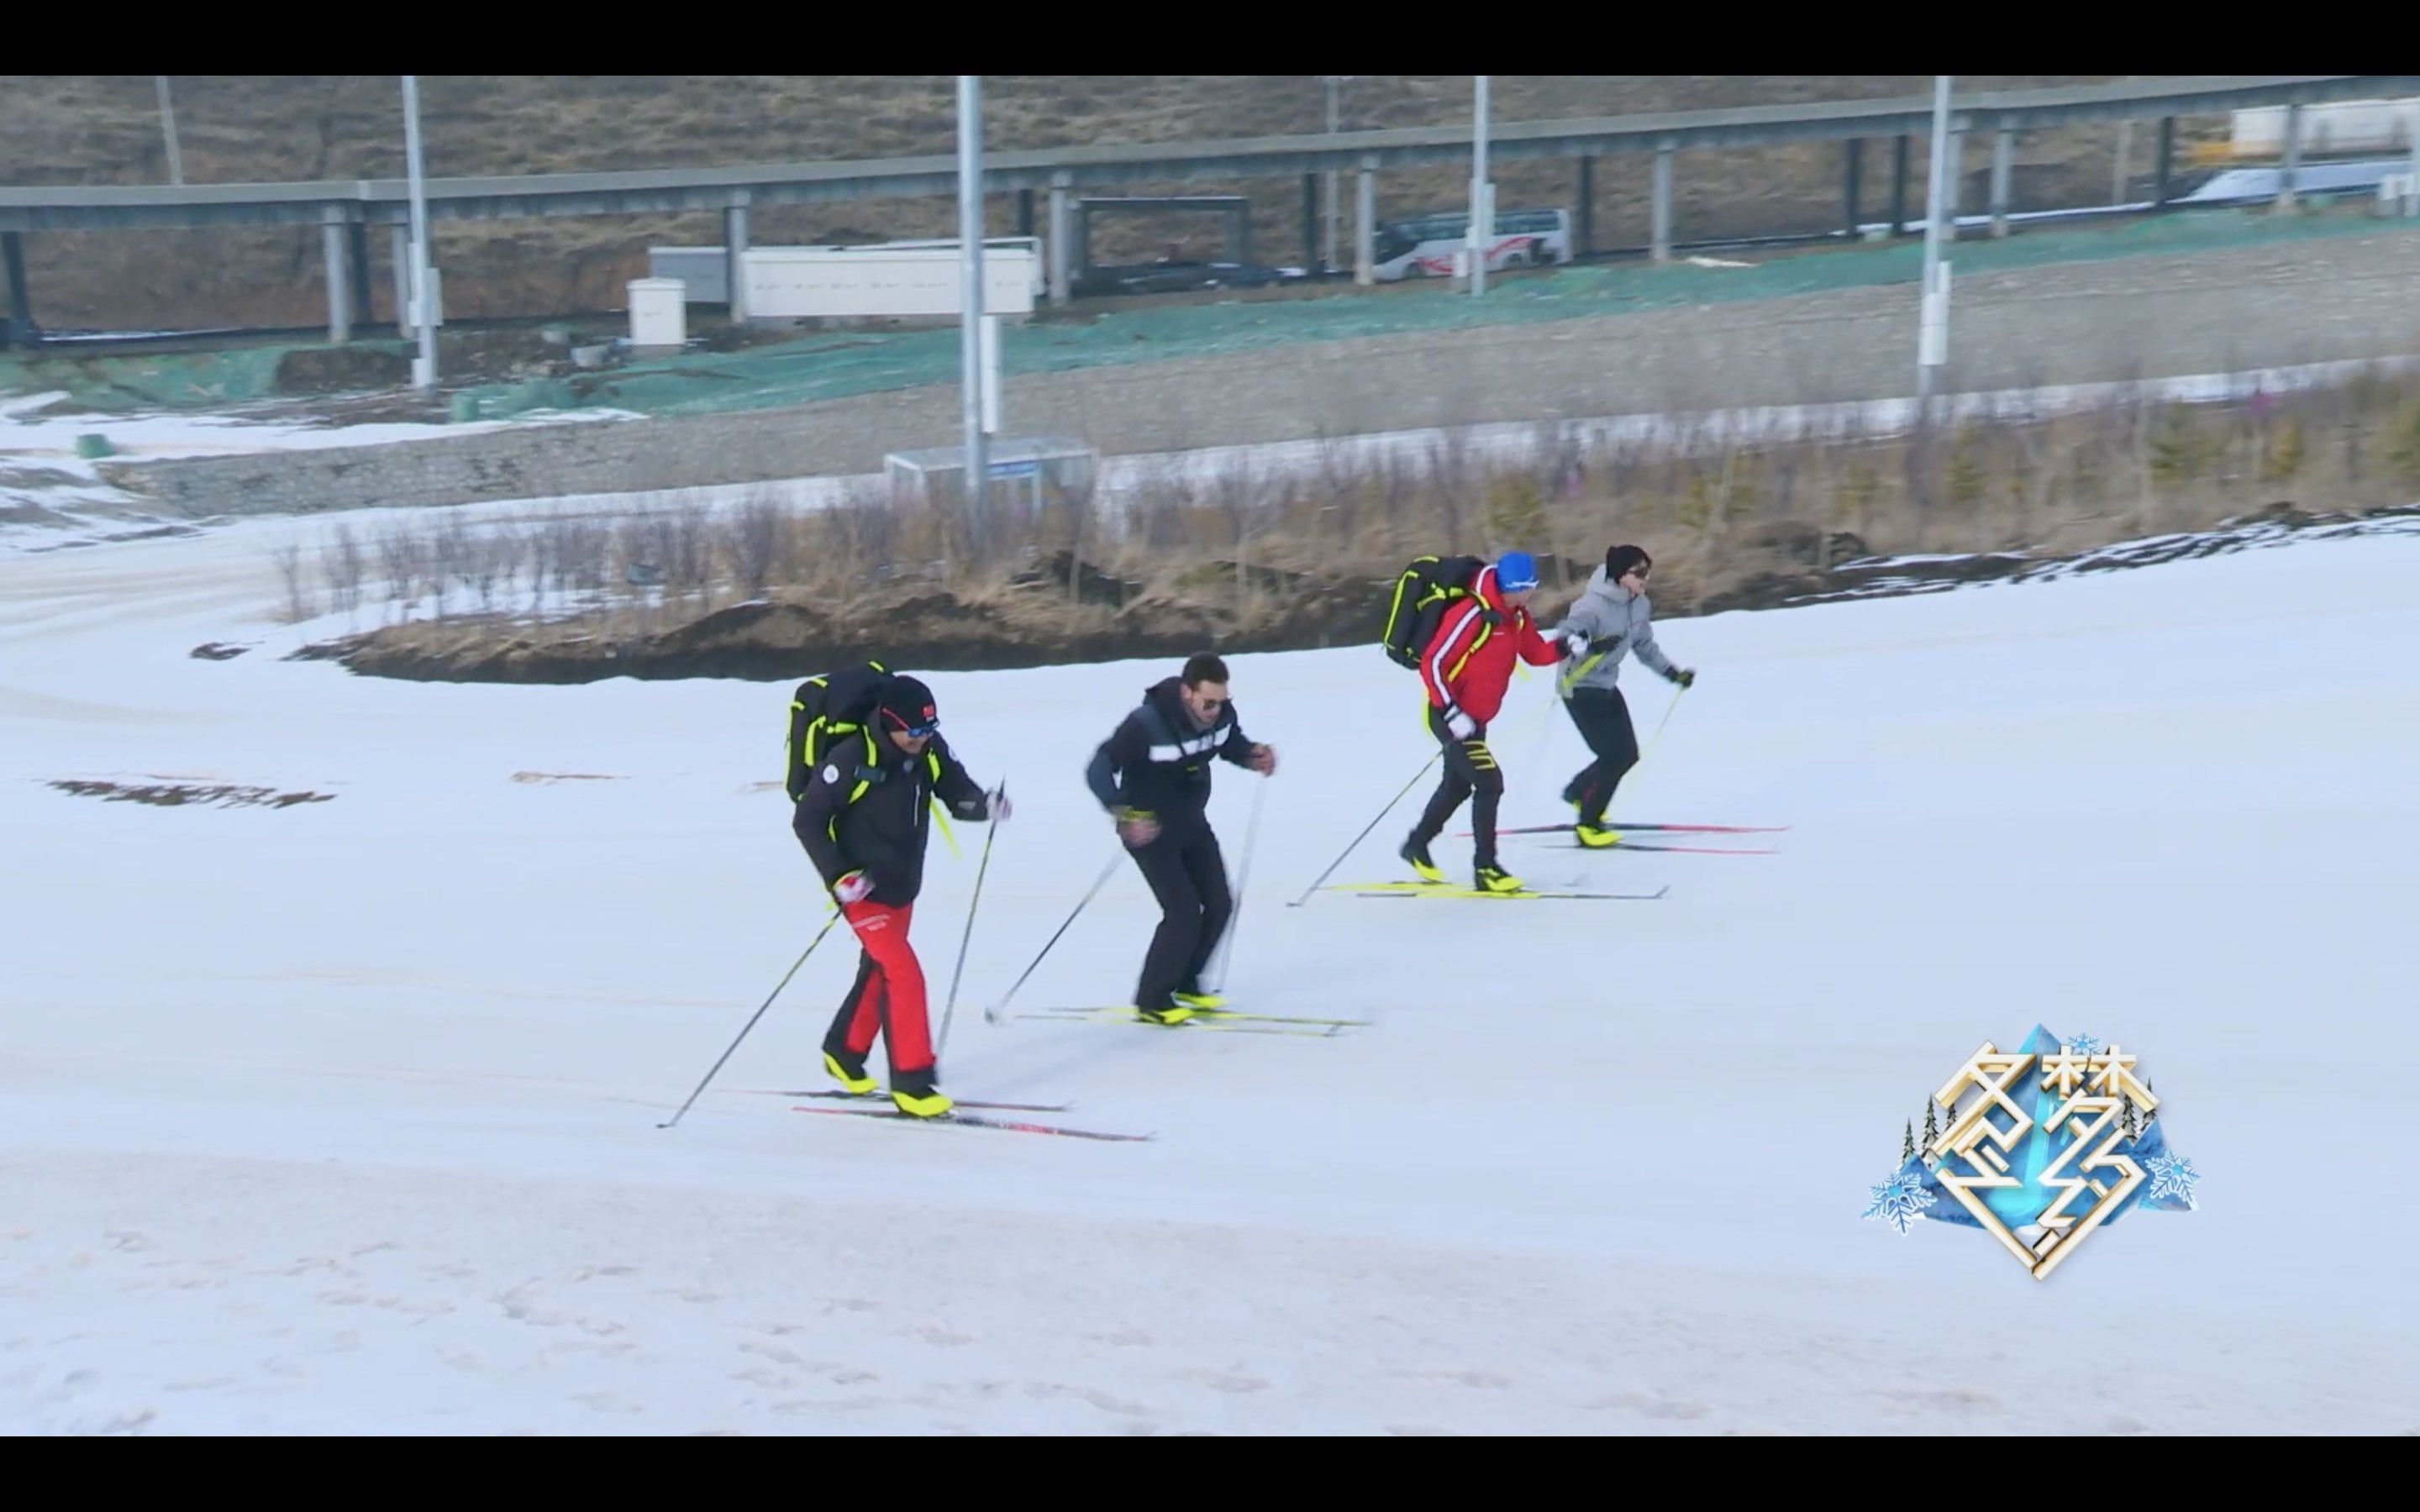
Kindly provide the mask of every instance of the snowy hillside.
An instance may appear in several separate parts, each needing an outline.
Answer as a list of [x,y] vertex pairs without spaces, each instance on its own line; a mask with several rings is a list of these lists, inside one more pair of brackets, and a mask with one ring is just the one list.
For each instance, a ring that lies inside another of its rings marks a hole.
[[[933,676],[946,731],[979,779],[1005,779],[1017,810],[995,845],[941,1072],[956,1095],[1075,1104],[1036,1120],[1158,1136],[1121,1145],[803,1115],[764,1090],[817,1087],[816,1044],[853,964],[841,935],[818,951],[678,1128],[659,1129],[823,921],[778,788],[786,687],[712,682],[532,687],[403,685],[273,658],[326,627],[269,625],[284,521],[0,560],[0,1432],[1055,1432],[2411,1431],[2420,1427],[2420,1330],[2407,1303],[2416,1115],[2398,1080],[2419,1047],[2403,953],[2420,834],[2420,539],[2329,541],[2064,580],[1668,624],[1666,647],[1703,674],[1616,806],[1616,819],[1790,825],[1776,855],[1578,854],[1547,838],[1507,840],[1505,863],[1535,883],[1669,893],[1642,903],[1293,899],[1426,758],[1414,680],[1368,649],[1237,658],[1233,689],[1247,731],[1277,746],[1230,982],[1242,1008],[1371,1021],[1332,1039],[983,1018],[1114,853],[1079,768],[1160,663]],[[2199,1212],[2130,1214],[2042,1284],[1973,1230],[1858,1221],[1926,1098],[1986,1038],[2012,1046],[2038,1022],[2141,1054],[2173,1141],[2202,1171]],[[1017,996],[1020,1009],[1124,1001],[1156,911],[1125,866]],[[1532,678],[1497,726],[1511,824],[1551,822],[1580,743]],[[984,831],[962,826],[960,861],[937,845],[914,933],[941,1011]],[[157,805],[64,792],[53,782],[258,789],[321,801]],[[1388,879],[1417,796],[1385,821],[1335,880]],[[1222,768],[1214,812],[1239,862],[1257,779]],[[1626,671],[1644,736],[1669,691]]]

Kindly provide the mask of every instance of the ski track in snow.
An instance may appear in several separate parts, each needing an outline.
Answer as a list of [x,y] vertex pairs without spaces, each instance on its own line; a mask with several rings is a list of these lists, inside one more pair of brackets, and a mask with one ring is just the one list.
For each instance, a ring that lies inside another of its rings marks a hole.
[[[1245,1006],[1375,1021],[1336,1041],[982,1021],[1112,852],[1079,768],[1159,663],[933,676],[953,742],[1018,806],[994,854],[943,1067],[964,1095],[1075,1100],[1055,1122],[1159,1134],[1140,1147],[807,1117],[742,1089],[815,1085],[814,1047],[851,969],[840,939],[808,964],[677,1130],[658,1130],[821,920],[771,779],[783,686],[708,681],[527,688],[397,684],[274,658],[327,627],[270,625],[279,521],[0,562],[0,810],[10,976],[0,1004],[0,1432],[1058,1433],[2408,1432],[2420,1428],[2419,1333],[2403,1304],[2419,1120],[2393,1080],[2420,1046],[2390,940],[2413,897],[2420,539],[2337,539],[2043,583],[1671,623],[1664,642],[1704,674],[1617,807],[1635,818],[1792,825],[1773,857],[1581,856],[1532,837],[1505,841],[1507,862],[1537,883],[1673,888],[1657,903],[1283,906],[1421,761],[1410,680],[1363,649],[1234,658],[1245,727],[1280,748],[1232,977]],[[2203,1182],[2200,1212],[2130,1214],[2040,1285],[1973,1231],[1920,1223],[1905,1239],[1855,1217],[1926,1095],[1986,1038],[2011,1044],[2038,1021],[2140,1052]],[[1124,870],[1019,995],[1024,1004],[1111,1002],[1126,993],[1156,911]],[[1579,742],[1531,678],[1497,724],[1510,825],[1548,821]],[[49,788],[55,779],[231,784],[336,795],[287,810],[110,804]],[[937,843],[915,931],[939,1016],[981,837],[960,863]],[[1215,813],[1236,863],[1252,779],[1223,770]],[[1399,810],[1332,880],[1386,877]],[[1644,733],[1668,695],[1624,677]],[[253,648],[224,663],[187,654],[205,640]]]

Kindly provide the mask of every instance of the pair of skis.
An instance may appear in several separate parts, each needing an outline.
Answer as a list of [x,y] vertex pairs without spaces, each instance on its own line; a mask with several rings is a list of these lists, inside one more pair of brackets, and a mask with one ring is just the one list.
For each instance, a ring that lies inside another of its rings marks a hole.
[[[1000,1112],[1059,1113],[1072,1108],[1072,1103],[1047,1103],[954,1099],[952,1111],[933,1119],[919,1118],[890,1106],[796,1106],[793,1110],[830,1116],[846,1116],[910,1123],[923,1123],[1001,1130],[1108,1142],[1148,1142],[1156,1136],[1150,1134],[1138,1134],[1073,1128],[989,1116]],[[836,1089],[774,1091],[772,1095],[842,1103],[871,1103],[876,1094],[857,1094]]]
[[1368,1026],[1369,1020],[1268,1014],[1223,1010],[1196,1010],[1189,1018],[1173,1025],[1159,1025],[1142,1018],[1132,1006],[1102,1007],[1052,1006],[1025,1010],[1006,1016],[1016,1019],[1061,1023],[1090,1022],[1132,1024],[1184,1032],[1226,1032],[1333,1038],[1350,1029]]
[[[1731,836],[1775,834],[1788,830],[1789,825],[1764,826],[1694,825],[1620,824],[1608,821],[1602,827],[1621,833],[1625,838],[1613,846],[1581,848],[1617,851],[1714,855],[1776,855],[1777,847],[1735,845],[1719,846],[1655,841],[1641,843],[1626,838],[1635,833]],[[1544,825],[1499,827],[1498,835],[1572,834],[1577,826],[1573,822]]]
[[1485,899],[1508,902],[1559,900],[1580,901],[1656,901],[1668,894],[1668,885],[1650,893],[1523,888],[1513,892],[1497,892],[1446,883],[1395,882],[1329,885],[1326,889],[1363,898],[1441,898]]

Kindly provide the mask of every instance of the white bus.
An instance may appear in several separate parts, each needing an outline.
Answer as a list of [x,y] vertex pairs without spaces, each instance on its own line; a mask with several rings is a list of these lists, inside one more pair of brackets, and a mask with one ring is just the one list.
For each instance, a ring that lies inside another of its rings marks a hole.
[[[1421,276],[1451,276],[1457,255],[1466,249],[1469,219],[1467,211],[1434,215],[1385,224],[1377,233],[1373,249],[1374,277],[1381,282]],[[1569,211],[1563,209],[1498,210],[1495,217],[1495,236],[1486,250],[1486,269],[1492,272],[1507,269],[1568,263],[1573,259]]]

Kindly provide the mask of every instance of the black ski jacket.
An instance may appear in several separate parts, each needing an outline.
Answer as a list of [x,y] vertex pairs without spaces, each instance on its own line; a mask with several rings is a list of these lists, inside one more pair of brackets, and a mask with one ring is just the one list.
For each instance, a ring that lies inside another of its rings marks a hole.
[[795,809],[793,828],[828,887],[851,871],[863,870],[874,886],[870,901],[894,906],[913,903],[918,896],[930,825],[929,800],[937,796],[957,819],[978,822],[989,819],[988,798],[937,733],[920,756],[903,754],[885,735],[868,733],[842,739],[827,751]]
[[1198,727],[1180,701],[1181,677],[1171,676],[1146,689],[1142,702],[1096,750],[1085,773],[1090,790],[1107,810],[1127,809],[1151,815],[1167,833],[1207,824],[1203,813],[1212,789],[1211,756],[1249,767],[1254,745],[1243,734],[1234,704],[1227,704],[1210,728]]

